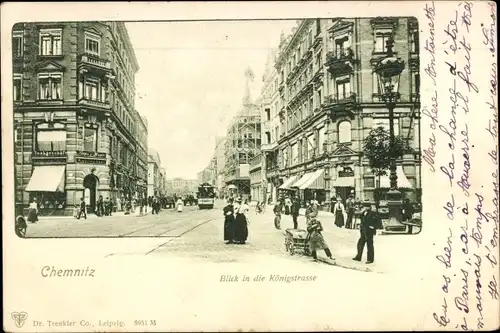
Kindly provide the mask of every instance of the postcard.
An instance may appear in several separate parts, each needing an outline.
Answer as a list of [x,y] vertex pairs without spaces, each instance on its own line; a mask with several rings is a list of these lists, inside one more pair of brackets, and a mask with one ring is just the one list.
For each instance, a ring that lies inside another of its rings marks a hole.
[[238,2],[150,2],[4,3],[1,8],[2,154],[3,323],[6,332],[83,332],[286,331],[491,330],[499,327],[499,288],[497,34],[496,3],[484,1]]

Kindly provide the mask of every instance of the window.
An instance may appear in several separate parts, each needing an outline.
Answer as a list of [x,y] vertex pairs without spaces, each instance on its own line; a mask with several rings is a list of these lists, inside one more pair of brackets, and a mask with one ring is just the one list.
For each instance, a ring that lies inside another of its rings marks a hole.
[[379,91],[378,75],[375,73],[373,73],[372,76],[372,82],[373,90],[374,100],[375,98],[378,102],[378,96],[380,92]]
[[62,98],[61,92],[62,78],[62,74],[56,74],[53,73],[49,74],[38,74],[39,90],[39,100],[61,100]]
[[291,150],[291,165],[296,165],[294,164],[298,163],[298,143],[296,143],[292,145]]
[[343,121],[339,124],[338,129],[338,137],[339,135],[338,142],[341,143],[347,143],[351,142],[351,123],[348,121]]
[[[383,127],[389,134],[390,129],[389,124],[389,119],[387,118],[375,118],[377,119],[373,119],[373,123],[372,128],[374,129],[379,127]],[[399,119],[394,119],[394,133],[396,136],[399,135]]]
[[97,150],[97,130],[98,129],[94,128],[85,127],[84,130],[84,145],[83,150],[87,152],[96,152]]
[[335,45],[334,43],[335,49],[335,56],[338,58],[347,55],[347,51],[350,45],[349,44],[349,37],[350,36],[346,35],[335,39]]
[[392,33],[392,29],[376,29],[375,32],[375,41],[374,52],[380,53],[382,52],[386,52],[386,44],[387,40],[391,37]]
[[14,74],[13,81],[13,100],[16,101],[21,101],[22,99],[22,75],[20,74]]
[[418,72],[414,71],[411,72],[412,80],[412,94],[418,94],[420,90],[420,77]]
[[314,134],[310,134],[308,137],[308,155],[310,159],[313,155],[314,151],[316,147],[315,146],[315,141]]
[[36,151],[66,151],[66,130],[61,130],[59,129],[55,130],[41,129],[37,129],[36,138]]
[[13,53],[13,57],[16,58],[22,57],[23,53],[23,32],[21,31],[13,31],[12,48]]
[[414,53],[418,53],[419,51],[419,37],[418,26],[417,28],[413,28],[410,32],[410,36],[409,34],[410,40],[410,52]]
[[100,37],[97,35],[86,32],[85,35],[85,52],[96,55],[100,55],[99,45],[100,47]]
[[40,55],[62,55],[62,29],[41,29],[40,32]]
[[350,83],[350,76],[340,78],[336,79],[336,87],[337,99],[340,100],[344,100],[351,96]]
[[364,187],[367,188],[374,188],[375,186],[375,181],[374,177],[365,177],[364,180]]
[[271,143],[271,134],[268,130],[266,133],[266,143],[269,144]]
[[318,129],[318,149],[320,153],[322,153],[326,151],[325,147],[326,139],[326,127],[325,127]]
[[95,100],[95,101],[99,100],[99,80],[90,78],[87,78],[85,82],[85,97],[86,99]]
[[271,110],[268,108],[266,108],[265,111],[266,115],[266,119],[269,121],[271,118]]

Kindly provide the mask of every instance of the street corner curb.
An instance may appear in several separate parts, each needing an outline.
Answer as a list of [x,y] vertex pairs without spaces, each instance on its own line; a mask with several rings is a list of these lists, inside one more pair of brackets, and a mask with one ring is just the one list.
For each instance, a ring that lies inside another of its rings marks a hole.
[[347,269],[355,270],[365,272],[373,272],[372,269],[371,269],[367,267],[358,267],[351,265],[346,264],[344,263],[340,263],[335,259],[331,260],[327,258],[319,257],[318,256],[318,261],[320,261],[329,265],[334,266],[335,266]]

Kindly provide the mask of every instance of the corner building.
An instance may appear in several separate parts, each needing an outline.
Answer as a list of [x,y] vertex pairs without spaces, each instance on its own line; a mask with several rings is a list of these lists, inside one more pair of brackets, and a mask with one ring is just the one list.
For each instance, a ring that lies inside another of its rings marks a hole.
[[72,208],[84,197],[89,212],[93,212],[98,195],[115,200],[138,195],[137,182],[141,184],[138,192],[144,192],[148,174],[144,172],[145,146],[144,130],[148,127],[134,108],[135,84],[135,74],[139,68],[124,22],[85,22],[63,23],[17,23],[13,28],[14,117],[16,180],[16,202],[25,208],[32,199],[38,198],[41,213],[55,215],[71,214]]
[[279,79],[280,107],[279,111],[280,123],[276,162],[279,166],[280,190],[297,192],[304,201],[315,197],[327,209],[332,196],[341,197],[344,201],[351,192],[360,200],[376,200],[382,198],[389,185],[389,177],[375,177],[363,155],[363,141],[372,128],[380,126],[389,128],[388,110],[380,98],[376,76],[372,73],[377,60],[386,56],[385,41],[392,35],[395,41],[394,52],[407,63],[401,76],[399,91],[401,95],[395,109],[395,133],[406,137],[417,153],[406,155],[398,161],[398,186],[404,191],[406,196],[420,200],[420,132],[418,119],[419,111],[419,77],[418,22],[412,18],[379,17],[366,18],[307,19],[300,21],[290,37],[281,40],[279,53],[275,65]]

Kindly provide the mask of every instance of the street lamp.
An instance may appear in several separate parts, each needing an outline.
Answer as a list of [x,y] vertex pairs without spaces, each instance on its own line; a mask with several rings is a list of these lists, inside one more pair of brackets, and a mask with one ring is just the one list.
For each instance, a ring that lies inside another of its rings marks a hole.
[[399,92],[399,86],[400,76],[405,67],[405,62],[395,56],[393,52],[394,41],[391,36],[386,43],[387,55],[378,62],[374,70],[377,75],[380,97],[385,103],[389,111],[390,147],[392,152],[390,160],[390,189],[387,194],[386,198],[389,211],[389,220],[385,228],[388,231],[403,231],[407,228],[401,223],[402,219],[402,193],[398,190],[397,177],[396,157],[394,153],[395,144],[394,123],[394,109],[397,101],[400,96]]

